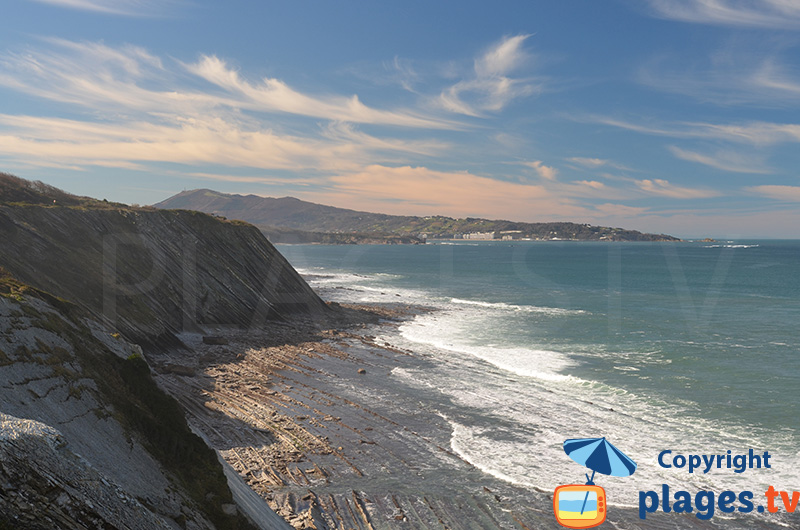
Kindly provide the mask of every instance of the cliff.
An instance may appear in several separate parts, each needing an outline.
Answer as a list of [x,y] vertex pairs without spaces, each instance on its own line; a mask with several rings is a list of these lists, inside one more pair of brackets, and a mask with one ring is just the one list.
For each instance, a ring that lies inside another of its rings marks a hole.
[[0,173],[0,484],[0,528],[91,528],[250,529],[254,526],[239,512],[218,455],[189,428],[182,407],[155,384],[147,358],[185,347],[175,335],[184,331],[203,332],[213,326],[259,327],[273,319],[288,322],[298,319],[315,321],[333,313],[254,226],[239,222],[225,222],[202,213],[185,211],[158,211],[74,196],[46,185]]
[[14,188],[9,185],[10,176],[0,176],[7,186],[0,188],[0,265],[22,281],[81,305],[97,319],[129,339],[146,347],[175,345],[174,332],[198,330],[200,326],[227,325],[246,327],[275,319],[289,319],[294,315],[323,314],[328,308],[255,227],[241,222],[226,222],[198,212],[145,209],[72,197],[51,199],[49,194],[25,194],[18,188],[31,188],[24,180]]
[[93,528],[247,529],[251,526],[239,516],[224,513],[234,502],[214,452],[190,431],[178,404],[157,388],[140,353],[141,348],[107,332],[76,305],[16,281],[0,269],[0,479],[0,528],[82,529]]

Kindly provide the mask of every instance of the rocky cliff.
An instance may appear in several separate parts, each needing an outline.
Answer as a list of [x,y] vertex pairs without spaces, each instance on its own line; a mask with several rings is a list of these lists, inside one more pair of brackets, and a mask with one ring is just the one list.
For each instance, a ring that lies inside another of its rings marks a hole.
[[244,223],[226,222],[196,212],[143,209],[70,195],[54,188],[0,173],[0,486],[0,528],[122,528],[247,529],[253,527],[237,508],[216,453],[188,428],[183,409],[154,383],[147,358],[184,345],[174,335],[182,331],[203,331],[212,326],[260,327],[272,320],[323,318],[331,312],[257,229]]
[[0,269],[0,463],[0,528],[80,529],[85,528],[172,528],[201,529],[250,527],[236,515],[226,515],[223,506],[233,502],[214,452],[189,430],[180,407],[155,385],[138,347],[105,330],[77,306],[14,280]]
[[[246,223],[223,221],[199,212],[144,209],[86,199],[64,198],[52,191],[31,196],[18,191],[12,194],[8,184],[0,188],[0,265],[20,280],[85,307],[97,319],[133,341],[145,345],[174,345],[173,333],[211,325],[253,326],[271,319],[286,319],[298,314],[325,313],[327,307],[256,228]],[[18,186],[29,190],[30,184],[23,180]],[[11,202],[8,197],[24,200]]]

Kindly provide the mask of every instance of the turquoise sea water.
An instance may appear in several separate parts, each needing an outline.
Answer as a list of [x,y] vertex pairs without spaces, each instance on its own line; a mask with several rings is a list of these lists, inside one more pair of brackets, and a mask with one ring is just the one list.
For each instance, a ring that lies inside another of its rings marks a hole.
[[[612,479],[603,487],[620,488],[616,499],[629,498],[631,489],[651,489],[663,483],[694,489],[757,489],[768,484],[795,490],[800,476],[800,443],[795,398],[800,382],[797,368],[800,339],[800,241],[727,241],[671,243],[509,242],[443,242],[419,246],[278,246],[281,251],[327,299],[354,302],[405,302],[438,308],[383,334],[385,340],[432,358],[441,369],[416,374],[397,370],[392,376],[406,380],[411,394],[415,388],[426,388],[463,407],[463,411],[447,413],[453,429],[451,447],[482,470],[518,484],[549,489],[560,483],[579,481],[584,471],[558,451],[564,439],[604,435],[641,465],[634,479]],[[744,454],[749,448],[772,453],[774,468],[735,474],[729,469],[716,469],[708,474],[659,467],[655,458],[662,449],[684,454]]]

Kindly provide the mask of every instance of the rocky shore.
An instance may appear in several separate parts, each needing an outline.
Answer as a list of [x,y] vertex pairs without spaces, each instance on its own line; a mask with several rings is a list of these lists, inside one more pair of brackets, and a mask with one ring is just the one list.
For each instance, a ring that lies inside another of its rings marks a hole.
[[[551,492],[521,489],[484,473],[459,457],[450,447],[451,425],[423,394],[410,400],[407,391],[394,375],[397,369],[426,367],[425,357],[378,342],[371,334],[382,326],[393,326],[414,311],[413,307],[344,307],[344,317],[323,328],[310,321],[273,325],[266,330],[213,329],[216,341],[204,341],[201,334],[184,334],[181,338],[190,348],[155,360],[159,383],[183,403],[192,424],[236,471],[281,516],[296,529],[495,528],[537,529],[554,527]],[[752,519],[703,522],[694,517],[657,514],[642,522],[633,509],[617,508],[609,519],[614,527],[631,529],[686,528],[778,528]]]

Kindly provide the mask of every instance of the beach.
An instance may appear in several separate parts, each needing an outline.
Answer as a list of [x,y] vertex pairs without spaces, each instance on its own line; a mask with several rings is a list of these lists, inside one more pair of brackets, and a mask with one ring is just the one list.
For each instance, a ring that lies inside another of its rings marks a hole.
[[[189,349],[152,361],[156,366],[158,382],[184,404],[191,423],[250,486],[295,528],[465,528],[507,528],[530,529],[555,527],[551,491],[518,486],[483,471],[459,455],[452,428],[464,412],[461,404],[449,402],[437,390],[410,389],[401,374],[434,369],[425,355],[376,339],[426,310],[401,304],[341,307],[344,316],[323,327],[312,321],[272,325],[260,330],[211,329],[218,344],[205,344],[201,334],[187,334],[182,337]],[[633,508],[615,507],[609,511],[609,523],[616,528],[777,528],[773,521],[752,518],[700,520],[691,515],[654,514],[642,522]]]

